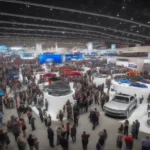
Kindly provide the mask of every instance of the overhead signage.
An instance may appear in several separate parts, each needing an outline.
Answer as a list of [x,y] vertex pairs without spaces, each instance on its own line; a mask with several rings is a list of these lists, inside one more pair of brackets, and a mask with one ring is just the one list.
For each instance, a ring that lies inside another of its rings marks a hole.
[[33,57],[34,55],[34,53],[20,53],[20,57]]
[[66,54],[65,56],[65,60],[69,61],[74,60],[79,60],[83,59],[83,54]]

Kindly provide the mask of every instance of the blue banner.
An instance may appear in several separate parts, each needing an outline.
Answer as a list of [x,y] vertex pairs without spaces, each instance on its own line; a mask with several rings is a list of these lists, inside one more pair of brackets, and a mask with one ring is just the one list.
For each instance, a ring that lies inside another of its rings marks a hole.
[[62,63],[62,55],[60,54],[42,54],[44,55],[40,55],[39,58],[40,64],[44,64],[47,63],[45,64],[54,63]]
[[65,60],[69,61],[74,60],[74,59],[79,60],[83,59],[83,54],[66,54],[65,56]]

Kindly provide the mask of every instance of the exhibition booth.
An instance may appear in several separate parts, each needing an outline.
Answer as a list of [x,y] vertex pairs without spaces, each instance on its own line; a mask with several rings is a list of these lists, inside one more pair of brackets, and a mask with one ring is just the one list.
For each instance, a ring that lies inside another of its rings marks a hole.
[[[57,87],[58,88],[54,87],[55,88],[51,87],[54,88],[49,90],[48,91],[49,87],[43,91],[43,94],[44,98],[43,96],[44,103],[43,107],[40,109],[44,110],[45,108],[45,100],[49,101],[48,102],[48,106],[47,115],[50,114],[53,121],[57,121],[58,120],[57,116],[60,110],[63,110],[64,104],[65,106],[68,100],[69,100],[73,107],[76,103],[76,100],[74,98],[75,91],[73,87],[73,83],[71,83],[70,82],[69,87],[66,88],[66,85],[63,83],[64,84],[60,83],[59,83],[56,85]],[[35,106],[31,108],[37,113],[38,115],[39,113],[39,111],[37,107]],[[46,85],[45,87],[47,87]],[[66,119],[65,117],[64,119]]]

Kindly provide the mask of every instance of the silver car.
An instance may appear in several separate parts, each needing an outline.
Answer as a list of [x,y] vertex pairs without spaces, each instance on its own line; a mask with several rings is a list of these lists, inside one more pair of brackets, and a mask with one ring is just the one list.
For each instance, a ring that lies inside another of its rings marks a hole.
[[130,113],[133,109],[137,107],[137,98],[133,96],[124,94],[116,94],[112,100],[106,103],[105,102],[104,109],[105,113],[113,116],[123,116],[128,118]]

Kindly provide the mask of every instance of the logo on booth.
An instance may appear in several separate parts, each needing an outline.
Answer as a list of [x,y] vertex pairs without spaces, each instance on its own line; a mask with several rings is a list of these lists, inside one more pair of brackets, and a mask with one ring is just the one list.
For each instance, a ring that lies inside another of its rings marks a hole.
[[50,58],[48,58],[44,61],[47,63],[53,63],[54,59]]

